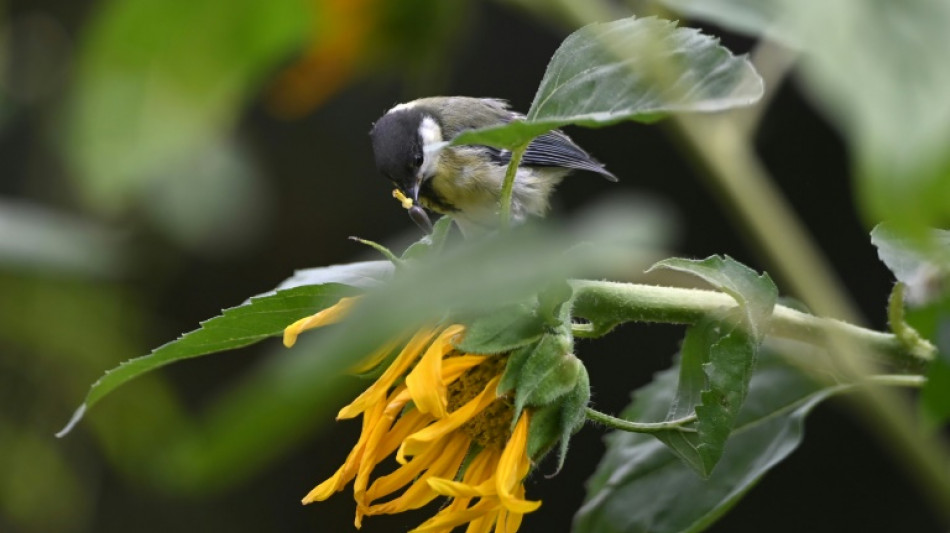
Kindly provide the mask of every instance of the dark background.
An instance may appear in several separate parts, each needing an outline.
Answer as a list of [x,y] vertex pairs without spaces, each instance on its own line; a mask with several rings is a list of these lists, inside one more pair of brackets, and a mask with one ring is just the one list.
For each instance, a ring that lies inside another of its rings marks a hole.
[[[423,95],[390,71],[359,76],[308,115],[292,121],[276,118],[259,99],[253,99],[240,119],[236,137],[266,178],[260,228],[239,246],[220,252],[182,247],[134,211],[107,221],[127,233],[131,273],[110,284],[155,319],[141,325],[136,346],[155,347],[252,294],[268,290],[297,269],[373,257],[346,237],[354,235],[390,243],[417,232],[374,169],[367,134],[371,123],[392,104]],[[31,523],[0,515],[0,531],[205,531],[349,531],[354,506],[346,491],[327,502],[303,507],[297,502],[311,487],[333,473],[355,441],[358,423],[327,425],[315,420],[310,439],[248,480],[204,497],[169,493],[114,468],[85,426],[52,446],[62,455],[86,503],[68,520]],[[803,446],[776,468],[710,531],[718,532],[939,531],[922,498],[879,441],[851,417],[845,403],[824,404],[809,418]],[[790,81],[781,87],[757,135],[757,148],[770,171],[870,324],[881,329],[891,278],[878,260],[853,205],[847,154],[841,140]],[[770,269],[688,163],[666,126],[628,123],[602,130],[573,129],[568,132],[621,179],[616,185],[586,174],[567,179],[556,196],[554,217],[566,217],[594,200],[627,191],[660,201],[674,209],[679,225],[672,251],[687,258],[726,253],[757,269]],[[567,32],[513,7],[489,2],[472,2],[466,22],[438,70],[440,82],[422,89],[434,92],[507,98],[516,109],[527,110],[548,59]],[[0,192],[7,201],[28,200],[79,212],[49,137],[56,124],[56,99],[17,108],[0,131]],[[673,326],[627,325],[604,341],[578,341],[578,352],[590,371],[596,408],[608,412],[621,411],[631,392],[669,364],[683,330]],[[549,459],[528,480],[528,497],[544,501],[541,510],[526,517],[522,531],[565,531],[584,496],[584,481],[593,471],[603,450],[601,428],[588,427],[574,438],[564,470],[551,480],[544,477],[556,467]],[[25,382],[16,370],[32,352],[17,345],[15,334],[3,331],[3,419],[52,438],[97,372],[75,378],[83,383],[45,409],[29,408],[44,392],[27,384],[41,382],[57,370],[36,370]],[[160,372],[190,411],[199,412],[230,382],[251,371],[264,355],[257,348],[179,363]],[[89,14],[88,4],[50,1],[13,3],[10,16],[42,10],[74,38]],[[402,516],[369,518],[362,531],[403,531],[424,520],[432,509]],[[37,273],[12,268],[2,276],[7,287],[39,283]],[[711,27],[734,52],[747,52],[753,43]],[[0,297],[0,304],[11,314],[38,303]],[[106,402],[129,402],[138,392],[134,382]],[[2,497],[15,497],[17,484],[11,482]],[[142,354],[115,353],[117,360]],[[54,323],[46,335],[59,335]],[[42,475],[40,467],[23,475]]]

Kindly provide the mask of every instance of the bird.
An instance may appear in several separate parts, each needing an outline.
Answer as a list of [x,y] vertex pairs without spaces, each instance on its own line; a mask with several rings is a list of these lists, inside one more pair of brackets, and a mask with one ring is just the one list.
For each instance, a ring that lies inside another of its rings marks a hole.
[[[373,124],[370,134],[377,171],[397,187],[393,194],[401,199],[414,221],[424,229],[431,228],[427,215],[420,207],[452,217],[464,236],[483,234],[499,228],[499,208],[505,173],[512,156],[511,151],[483,145],[447,146],[449,141],[464,131],[502,125],[525,116],[510,109],[507,100],[459,96],[434,96],[395,105]],[[616,176],[559,130],[552,130],[533,139],[522,156],[513,185],[510,217],[514,223],[520,223],[531,217],[543,217],[549,209],[549,197],[564,177],[574,170],[596,173],[611,181],[617,181]]]

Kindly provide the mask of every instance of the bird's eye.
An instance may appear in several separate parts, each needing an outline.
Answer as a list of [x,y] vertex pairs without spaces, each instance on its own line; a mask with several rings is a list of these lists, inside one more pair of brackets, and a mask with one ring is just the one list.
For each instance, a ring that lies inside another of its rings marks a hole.
[[420,153],[414,155],[413,161],[413,165],[416,167],[421,167],[423,163],[424,159],[423,155]]

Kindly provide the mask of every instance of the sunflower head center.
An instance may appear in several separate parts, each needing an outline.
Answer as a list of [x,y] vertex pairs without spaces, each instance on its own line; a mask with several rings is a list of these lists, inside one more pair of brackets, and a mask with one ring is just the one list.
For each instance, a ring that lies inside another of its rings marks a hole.
[[[499,397],[490,405],[463,425],[460,430],[467,434],[474,442],[485,448],[503,449],[510,435],[510,428],[514,411],[511,401],[506,397]],[[503,372],[507,361],[507,354],[501,354],[487,359],[483,362],[467,371],[448,387],[448,411],[454,411],[482,392],[489,381]]]

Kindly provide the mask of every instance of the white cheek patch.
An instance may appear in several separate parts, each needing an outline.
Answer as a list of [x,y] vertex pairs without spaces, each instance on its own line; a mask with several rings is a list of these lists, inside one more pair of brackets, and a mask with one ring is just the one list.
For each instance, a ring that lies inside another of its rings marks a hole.
[[436,121],[428,116],[424,116],[419,127],[419,137],[422,143],[424,161],[420,169],[422,176],[431,176],[434,172],[438,162],[440,152],[448,144],[443,141],[441,129]]

